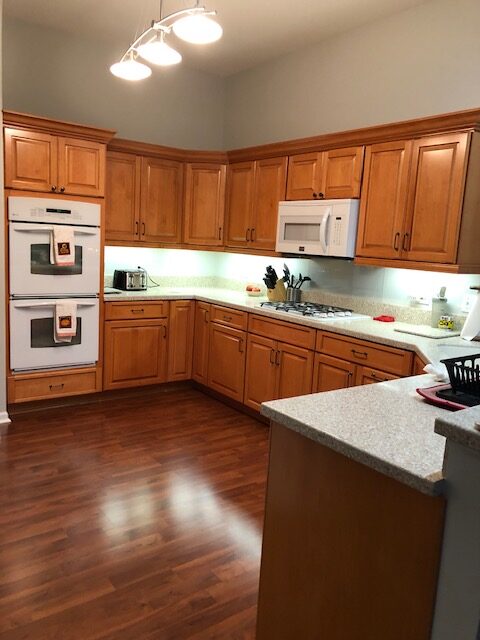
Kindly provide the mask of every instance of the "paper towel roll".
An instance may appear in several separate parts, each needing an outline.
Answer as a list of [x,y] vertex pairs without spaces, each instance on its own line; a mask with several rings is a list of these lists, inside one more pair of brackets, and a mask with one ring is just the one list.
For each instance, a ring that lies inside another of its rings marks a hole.
[[480,292],[478,292],[476,296],[475,301],[468,315],[465,323],[461,332],[461,337],[465,340],[473,340],[480,335]]

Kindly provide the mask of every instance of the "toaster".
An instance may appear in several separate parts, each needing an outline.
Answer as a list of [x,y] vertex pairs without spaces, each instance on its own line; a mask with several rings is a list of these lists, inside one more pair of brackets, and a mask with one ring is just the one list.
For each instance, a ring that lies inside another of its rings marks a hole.
[[129,291],[138,291],[147,289],[147,273],[143,270],[115,270],[113,277],[113,288]]

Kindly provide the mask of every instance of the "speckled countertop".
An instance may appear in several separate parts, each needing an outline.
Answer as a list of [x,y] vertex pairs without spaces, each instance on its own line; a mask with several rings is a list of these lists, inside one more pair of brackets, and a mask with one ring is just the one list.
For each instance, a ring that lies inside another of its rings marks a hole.
[[480,453],[480,406],[478,406],[453,413],[445,412],[442,416],[438,417],[435,423],[435,432],[451,440],[474,450]]
[[260,307],[261,302],[267,299],[263,297],[249,297],[243,292],[214,288],[171,288],[155,287],[146,291],[134,292],[123,292],[119,294],[105,294],[105,301],[112,302],[116,301],[149,300],[162,299],[166,300],[185,299],[195,299],[211,303],[224,304],[243,311],[253,312],[269,317],[349,336],[373,341],[378,343],[410,350],[429,362],[437,362],[443,358],[454,357],[480,352],[480,344],[474,345],[457,337],[450,337],[439,339],[434,339],[400,333],[394,330],[401,323],[383,323],[375,321],[370,318],[327,321],[296,316],[286,313],[270,310]]
[[434,432],[434,420],[445,415],[446,410],[426,404],[415,392],[417,387],[432,386],[431,376],[424,375],[404,379],[269,402],[262,404],[262,414],[291,429],[346,456],[429,495],[442,494],[442,469],[446,438]]

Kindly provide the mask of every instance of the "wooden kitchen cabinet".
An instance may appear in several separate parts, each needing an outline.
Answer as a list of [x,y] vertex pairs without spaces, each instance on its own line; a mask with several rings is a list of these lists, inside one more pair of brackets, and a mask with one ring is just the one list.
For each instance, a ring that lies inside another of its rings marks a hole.
[[105,144],[88,140],[58,136],[26,130],[9,128],[5,129],[5,186],[10,188],[73,195],[81,195],[99,197],[104,196],[105,168],[105,159],[106,149]]
[[316,152],[294,155],[289,157],[288,166],[288,176],[286,196],[287,200],[301,200],[329,198],[358,198],[360,194],[361,181],[363,166],[364,146],[335,149],[323,152]]
[[398,376],[390,374],[367,367],[357,366],[355,376],[355,385],[359,385],[372,384],[380,382],[384,382],[392,380],[398,379]]
[[194,334],[193,350],[192,379],[204,385],[208,384],[209,339],[210,304],[197,301],[195,305]]
[[110,321],[105,323],[104,351],[105,355],[104,370],[104,390],[161,383],[167,381],[167,356],[168,352],[167,343],[168,319],[164,318],[149,320],[136,320]]
[[355,365],[347,361],[317,353],[315,355],[313,379],[313,393],[329,391],[346,388],[353,386],[355,379]]
[[195,310],[195,301],[187,300],[170,301],[169,331],[168,340],[168,381],[174,381],[187,380],[192,377],[192,358]]
[[114,240],[135,241],[139,239],[140,211],[140,184],[141,158],[134,154],[112,151],[107,152],[106,175],[105,206],[105,235],[107,239]]
[[314,357],[313,352],[291,345],[283,343],[278,343],[278,371],[277,394],[278,399],[310,394],[312,390],[312,380]]
[[248,247],[252,249],[275,250],[278,203],[285,198],[287,158],[281,157],[250,162],[233,163],[228,167],[227,188],[227,209],[228,221],[226,245],[234,247]]
[[246,332],[216,323],[210,322],[208,378],[208,386],[224,395],[240,402],[243,400],[245,369],[246,345]]
[[188,244],[208,246],[219,246],[223,245],[225,197],[226,165],[222,164],[190,163],[186,165],[184,223],[184,241]]

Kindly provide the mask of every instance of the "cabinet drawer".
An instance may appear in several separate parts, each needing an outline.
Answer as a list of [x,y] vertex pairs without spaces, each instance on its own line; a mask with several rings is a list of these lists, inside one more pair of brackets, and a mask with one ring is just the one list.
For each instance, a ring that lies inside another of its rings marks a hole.
[[226,307],[216,306],[218,305],[212,305],[211,312],[211,321],[242,330],[246,330],[248,319],[247,321],[248,316],[246,313]]
[[278,321],[255,315],[250,315],[248,331],[252,333],[277,340],[300,347],[308,349],[314,349],[315,343],[315,329],[310,328],[286,322]]
[[100,391],[97,387],[97,371],[94,370],[80,372],[78,371],[46,375],[40,374],[13,376],[8,380],[8,399],[9,403],[15,403],[31,401],[57,397],[78,395]]
[[410,375],[413,353],[404,350],[377,344],[367,341],[350,338],[326,332],[319,331],[317,334],[316,350],[322,353],[335,357],[396,375],[403,376]]
[[140,301],[136,303],[126,302],[108,302],[105,306],[105,320],[149,319],[166,317],[168,316],[169,304],[167,301],[159,301],[151,302]]
[[367,367],[362,366],[358,366],[356,371],[355,384],[358,385],[372,384],[382,382],[398,379],[398,376],[393,375],[388,373]]

